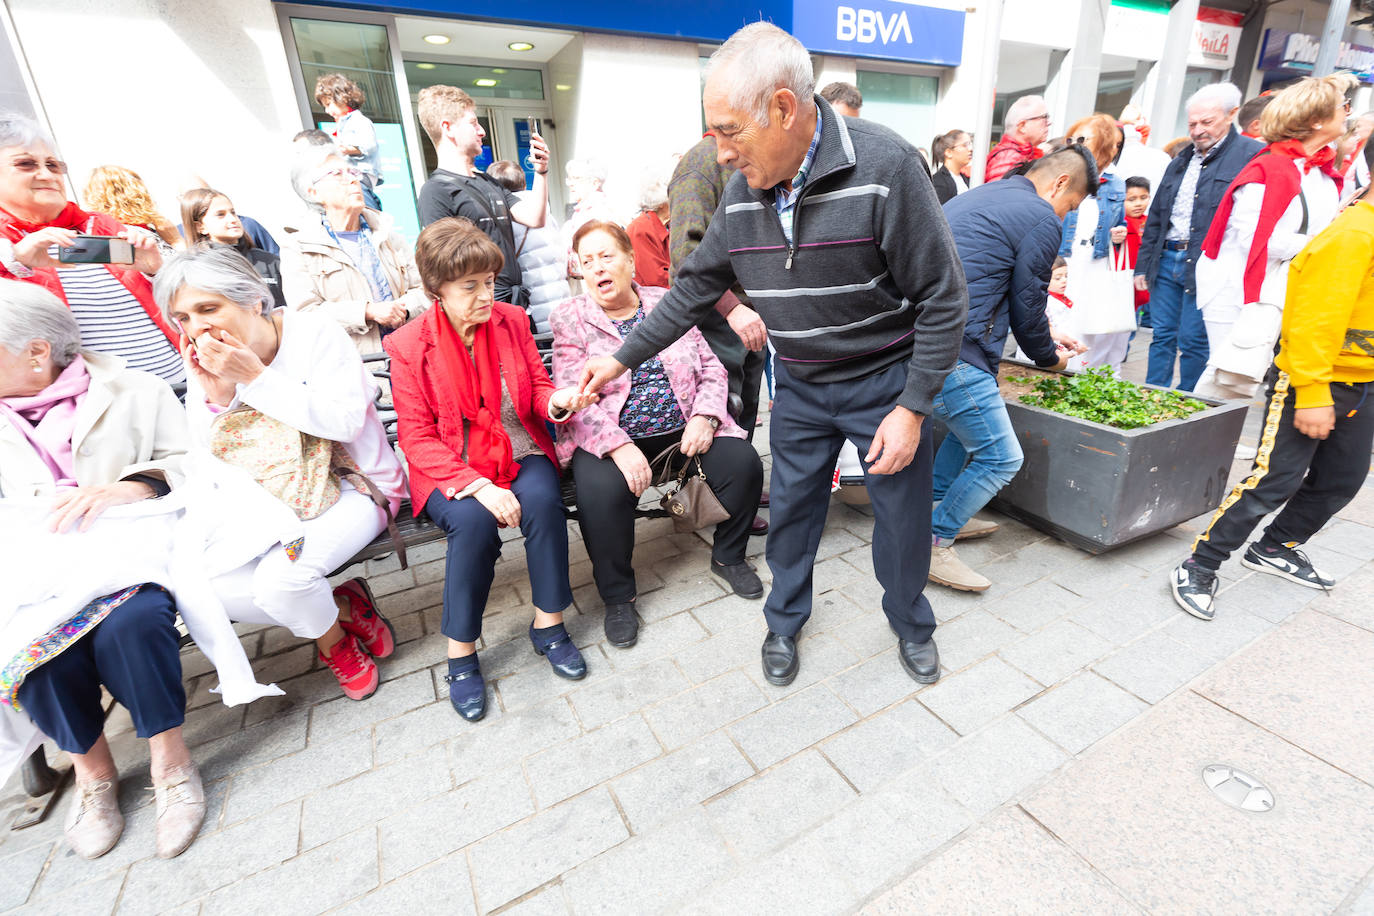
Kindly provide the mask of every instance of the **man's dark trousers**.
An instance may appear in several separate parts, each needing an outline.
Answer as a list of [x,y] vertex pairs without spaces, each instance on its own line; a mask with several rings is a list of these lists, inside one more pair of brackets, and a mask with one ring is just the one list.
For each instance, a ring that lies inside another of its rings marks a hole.
[[[895,406],[906,385],[906,361],[852,382],[813,383],[796,380],[781,359],[775,361],[775,394],[770,426],[772,464],[770,525],[765,555],[774,579],[763,611],[772,633],[795,637],[811,615],[813,599],[813,566],[826,517],[836,461],[845,438],[855,443],[861,457],[867,454],[878,425]],[[932,607],[924,595],[931,551],[932,453],[928,428],[923,426],[920,445],[911,464],[894,475],[867,474],[865,480],[876,520],[872,545],[875,573],[884,590],[883,609],[896,633],[903,639],[918,643],[930,640],[936,625]]]
[[1228,494],[1205,532],[1194,543],[1194,557],[1201,567],[1214,570],[1250,536],[1258,522],[1280,506],[1284,507],[1267,528],[1263,538],[1273,544],[1305,543],[1358,494],[1369,470],[1371,445],[1374,440],[1374,382],[1330,385],[1336,417],[1335,425],[1326,440],[1310,439],[1292,425],[1295,393],[1287,387],[1287,376],[1271,366],[1267,387],[1266,427],[1251,475]]

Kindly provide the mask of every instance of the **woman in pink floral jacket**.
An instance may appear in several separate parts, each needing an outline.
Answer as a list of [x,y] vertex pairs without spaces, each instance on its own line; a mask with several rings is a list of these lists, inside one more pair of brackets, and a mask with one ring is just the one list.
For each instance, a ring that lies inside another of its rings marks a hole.
[[[673,468],[696,455],[713,490],[731,517],[716,526],[710,568],[744,598],[761,598],[764,586],[744,556],[750,527],[762,488],[762,461],[727,411],[727,373],[698,330],[693,329],[654,358],[605,386],[599,401],[559,428],[556,448],[560,464],[571,467],[576,484],[580,524],[598,589],[606,608],[605,626],[608,642],[625,649],[637,639],[636,588],[632,564],[634,509],[650,481],[649,460],[676,444]],[[633,284],[634,258],[630,239],[623,228],[611,222],[591,221],[580,227],[572,241],[588,293],[563,302],[549,317],[554,337],[554,384],[577,385],[586,360],[613,353],[667,290]]]

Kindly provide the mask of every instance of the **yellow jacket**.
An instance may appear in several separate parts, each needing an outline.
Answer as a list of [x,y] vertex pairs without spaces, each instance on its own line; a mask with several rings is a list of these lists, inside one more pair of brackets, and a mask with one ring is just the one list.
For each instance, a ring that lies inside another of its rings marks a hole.
[[1359,383],[1374,380],[1374,204],[1360,201],[1348,207],[1291,261],[1281,335],[1281,349],[1276,359],[1277,367],[1288,374],[1295,392],[1297,409],[1333,405],[1329,385],[1334,383]]

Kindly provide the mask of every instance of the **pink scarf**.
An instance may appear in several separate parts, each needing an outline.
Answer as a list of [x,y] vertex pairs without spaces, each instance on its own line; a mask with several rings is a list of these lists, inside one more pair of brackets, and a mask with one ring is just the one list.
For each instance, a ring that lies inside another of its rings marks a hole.
[[75,476],[72,445],[77,409],[89,389],[90,377],[83,359],[79,354],[49,386],[34,396],[0,398],[0,414],[24,435],[50,470],[58,487],[74,487],[78,485]]

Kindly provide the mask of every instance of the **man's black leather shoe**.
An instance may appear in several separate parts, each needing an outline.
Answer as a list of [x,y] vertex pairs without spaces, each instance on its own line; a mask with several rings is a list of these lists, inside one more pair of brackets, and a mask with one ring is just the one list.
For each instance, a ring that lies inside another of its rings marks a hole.
[[938,649],[933,638],[923,643],[915,643],[899,638],[898,655],[902,666],[915,681],[925,684],[935,683],[939,678],[939,660]]
[[771,684],[778,686],[786,686],[794,681],[799,669],[799,658],[795,638],[776,634],[770,631],[764,640],[761,651],[763,672],[766,680]]
[[610,603],[605,605],[604,628],[607,641],[616,648],[628,648],[636,644],[639,624],[636,614],[634,601]]
[[736,564],[727,565],[719,564],[712,560],[710,566],[712,573],[728,582],[735,594],[745,599],[754,599],[762,597],[764,593],[764,587],[759,577],[753,568],[747,561]]

